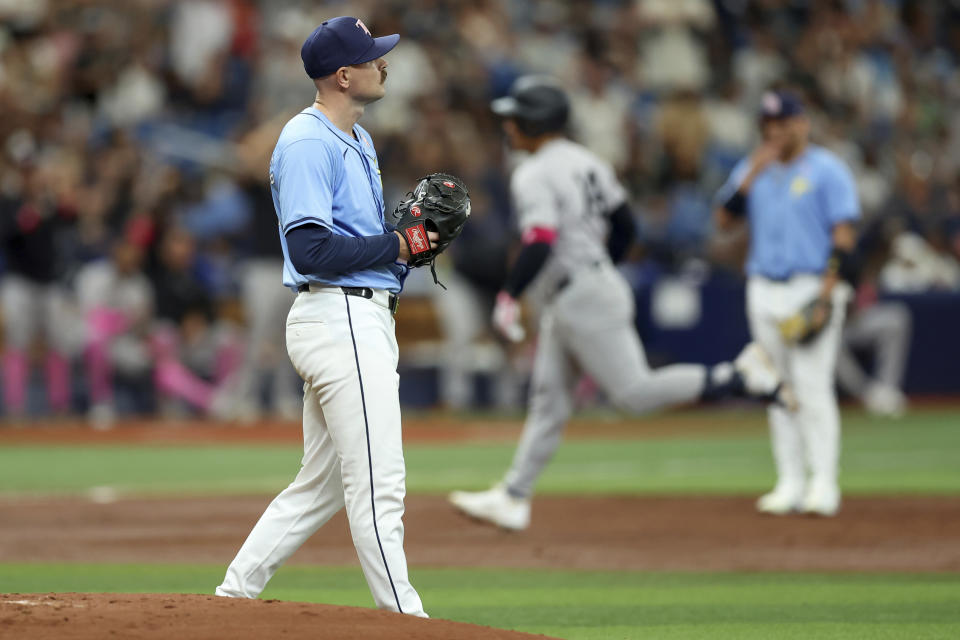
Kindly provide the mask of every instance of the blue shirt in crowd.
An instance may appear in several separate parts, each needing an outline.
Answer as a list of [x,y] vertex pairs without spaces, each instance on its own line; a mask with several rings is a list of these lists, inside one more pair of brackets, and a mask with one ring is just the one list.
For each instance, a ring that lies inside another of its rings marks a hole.
[[399,292],[406,267],[396,263],[381,265],[350,272],[334,271],[304,274],[298,272],[291,261],[286,235],[292,229],[309,224],[320,225],[335,234],[351,237],[377,236],[389,232],[384,220],[384,200],[376,152],[369,134],[357,124],[353,129],[356,139],[340,130],[318,109],[309,106],[288,122],[281,133],[270,162],[270,180],[273,199],[279,222],[284,261],[283,284],[292,288],[311,282],[335,286],[366,287]]
[[[855,183],[851,171],[833,152],[815,145],[809,146],[789,164],[773,163],[756,176],[747,195],[747,212],[751,236],[750,248],[746,269],[748,275],[757,275],[776,280],[784,280],[795,274],[819,274],[824,271],[833,245],[832,230],[835,225],[856,220],[860,212]],[[749,170],[749,158],[744,158],[736,166],[718,194],[718,202],[724,202],[738,189]]]

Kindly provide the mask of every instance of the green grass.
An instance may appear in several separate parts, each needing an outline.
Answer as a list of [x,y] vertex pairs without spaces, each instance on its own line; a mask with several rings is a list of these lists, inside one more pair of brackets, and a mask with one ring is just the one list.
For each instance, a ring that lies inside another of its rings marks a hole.
[[[666,414],[655,418],[665,426],[685,424],[676,437],[576,440],[565,442],[541,480],[538,490],[545,493],[688,493],[743,494],[766,490],[774,478],[763,413],[703,413]],[[274,493],[287,484],[296,473],[302,451],[298,445],[222,445],[210,446],[126,445],[106,446],[10,446],[0,449],[0,493],[82,492],[97,486],[110,486],[123,493],[180,494]],[[945,410],[915,412],[903,421],[875,421],[858,412],[848,412],[844,418],[843,484],[847,494],[960,494],[960,412]],[[439,493],[459,488],[481,488],[500,477],[511,460],[515,443],[407,444],[408,488],[411,493]],[[689,422],[701,419],[705,424],[701,434],[691,436]],[[723,429],[710,433],[711,424],[723,423]]]
[[[412,578],[432,616],[583,640],[627,638],[687,639],[960,638],[960,574],[900,574],[674,573],[412,568]],[[675,424],[678,435],[615,440],[581,438],[565,442],[540,482],[540,491],[559,493],[755,493],[768,488],[774,476],[762,412],[664,414],[655,418],[666,430]],[[273,493],[287,484],[298,469],[301,447],[225,444],[213,446],[129,445],[105,446],[6,446],[0,449],[0,494],[80,493],[96,486],[110,486],[122,492],[149,494],[204,494]],[[923,410],[899,422],[873,421],[857,411],[844,414],[843,483],[847,494],[960,494],[960,411]],[[225,566],[0,564],[0,592],[167,592],[208,593],[221,580]],[[513,442],[407,445],[408,490],[423,493],[486,486],[502,474],[513,454]],[[371,598],[359,568],[289,566],[280,570],[263,597],[371,607]],[[703,428],[692,434],[690,423],[702,419]]]
[[[729,574],[427,569],[413,568],[412,577],[430,614],[437,617],[581,640],[620,638],[749,639],[790,638],[960,638],[959,575]],[[224,567],[200,566],[100,565],[0,565],[0,592],[88,591],[93,592],[166,592],[209,593],[222,577]],[[279,572],[262,597],[370,607],[371,599],[359,569],[289,566]]]

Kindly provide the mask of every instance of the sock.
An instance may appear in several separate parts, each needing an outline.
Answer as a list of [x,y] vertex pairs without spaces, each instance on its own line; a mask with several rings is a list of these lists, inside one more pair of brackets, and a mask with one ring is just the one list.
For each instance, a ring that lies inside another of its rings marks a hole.
[[744,382],[741,375],[730,362],[723,362],[707,369],[704,389],[701,395],[701,399],[707,401],[714,401],[725,397],[743,395],[745,390]]
[[508,485],[506,485],[505,488],[507,494],[511,497],[515,499],[522,500],[526,500],[530,496],[525,495],[521,492],[514,489]]

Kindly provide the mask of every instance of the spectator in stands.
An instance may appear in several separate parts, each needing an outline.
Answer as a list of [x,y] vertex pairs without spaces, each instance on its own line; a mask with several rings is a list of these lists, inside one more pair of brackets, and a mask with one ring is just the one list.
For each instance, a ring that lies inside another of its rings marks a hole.
[[145,376],[151,368],[149,337],[153,308],[153,288],[142,270],[143,250],[125,237],[114,242],[109,259],[90,262],[80,270],[76,278],[77,301],[85,319],[86,333],[84,360],[90,397],[89,419],[95,428],[103,429],[112,427],[116,414],[114,399],[113,376],[115,371],[129,378]]
[[449,408],[462,410],[482,406],[475,391],[475,375],[485,374],[490,388],[490,404],[499,409],[517,409],[522,403],[522,383],[515,354],[496,338],[492,329],[491,320],[496,296],[504,284],[511,237],[504,232],[506,222],[502,207],[498,209],[486,193],[482,191],[472,197],[472,211],[470,223],[448,252],[452,268],[444,271],[443,277],[448,290],[434,290],[434,301],[444,341],[441,359],[439,389],[442,403]]
[[75,211],[55,199],[51,190],[49,168],[40,164],[31,147],[24,156],[16,159],[20,166],[4,173],[7,190],[0,198],[0,246],[5,254],[6,270],[0,283],[0,306],[4,319],[4,350],[2,358],[3,400],[7,413],[16,418],[26,415],[32,356],[42,337],[48,409],[57,414],[67,413],[71,404],[71,381],[69,357],[73,341],[68,311],[68,295],[63,279],[66,269],[60,258],[58,243],[65,232],[75,221]]
[[[522,72],[548,72],[562,79],[574,100],[573,135],[615,163],[652,235],[646,255],[675,270],[688,260],[710,259],[703,204],[750,142],[757,96],[775,82],[804,87],[816,127],[854,168],[869,224],[886,230],[871,256],[885,261],[892,239],[903,230],[916,234],[896,243],[900,277],[910,255],[934,256],[938,277],[892,279],[917,291],[950,284],[960,252],[960,226],[954,201],[960,176],[959,11],[954,3],[869,0],[854,2],[796,2],[681,0],[512,1],[384,0],[374,12],[386,31],[404,33],[389,73],[403,89],[369,112],[371,132],[378,140],[388,202],[395,202],[422,173],[439,169],[462,172],[481,189],[489,188],[477,167],[498,167],[503,160],[498,131],[486,108]],[[42,335],[64,342],[46,350],[47,399],[58,412],[69,406],[68,361],[75,337],[20,318],[20,310],[61,305],[73,271],[112,252],[109,243],[134,221],[152,273],[161,261],[155,244],[165,228],[179,224],[203,236],[192,260],[221,267],[203,283],[207,303],[185,323],[164,312],[182,342],[184,327],[222,328],[218,308],[238,303],[241,287],[229,277],[253,272],[236,267],[252,255],[239,222],[231,234],[210,233],[210,220],[237,219],[243,202],[257,197],[236,174],[244,133],[287,118],[306,98],[298,88],[299,46],[310,26],[329,16],[329,4],[287,0],[212,0],[120,3],[104,2],[0,2],[0,188],[6,334],[3,383],[6,411],[25,412],[32,344]],[[35,247],[54,238],[55,274],[29,271],[23,240]],[[28,201],[55,215],[27,234],[13,212]],[[27,156],[45,178],[30,177],[21,160]],[[467,246],[455,258],[462,266],[474,260]],[[268,224],[267,210],[256,207],[254,224]],[[254,183],[265,178],[263,162],[248,175]],[[169,307],[170,291],[158,291],[157,307]],[[207,191],[212,175],[229,178]]]
[[288,288],[276,285],[281,279],[283,263],[278,237],[277,221],[269,182],[263,179],[263,168],[268,165],[280,124],[268,121],[242,138],[238,182],[250,209],[245,228],[240,235],[238,244],[245,257],[237,266],[240,277],[240,291],[246,331],[243,358],[234,390],[232,417],[245,421],[255,420],[265,413],[260,391],[265,380],[269,383],[269,397],[273,414],[288,419],[296,418],[302,410],[301,382],[286,354],[285,319],[296,296]]
[[195,239],[182,228],[170,227],[161,241],[159,267],[152,277],[156,298],[157,321],[151,336],[155,384],[166,409],[174,411],[178,408],[171,402],[182,401],[201,413],[225,417],[232,415],[231,385],[242,356],[237,334],[227,323],[218,321],[216,305],[202,279],[202,262],[197,256]]

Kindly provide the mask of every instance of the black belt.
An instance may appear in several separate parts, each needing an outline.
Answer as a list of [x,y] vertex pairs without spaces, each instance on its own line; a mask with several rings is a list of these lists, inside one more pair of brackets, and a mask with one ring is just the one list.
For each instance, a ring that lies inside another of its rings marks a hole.
[[[348,287],[343,286],[339,287],[344,294],[368,299],[372,299],[374,295],[373,289],[366,287]],[[399,296],[390,292],[388,296],[388,301],[387,308],[395,315],[399,302]],[[301,284],[298,288],[299,293],[309,292],[310,284]]]
[[774,276],[758,274],[759,277],[771,282],[782,283],[789,281],[795,276],[802,275],[808,275],[819,276],[823,274],[813,272],[795,271],[782,276]]

